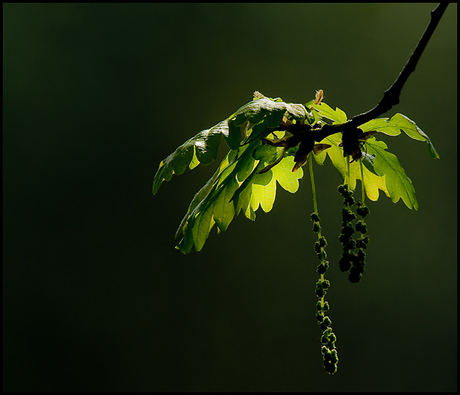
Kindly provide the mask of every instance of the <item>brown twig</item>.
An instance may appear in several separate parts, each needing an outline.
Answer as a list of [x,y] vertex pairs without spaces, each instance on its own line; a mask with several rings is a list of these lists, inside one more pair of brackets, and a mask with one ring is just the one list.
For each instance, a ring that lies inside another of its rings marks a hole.
[[364,113],[359,114],[342,124],[331,125],[327,124],[318,130],[311,130],[315,133],[314,140],[319,142],[330,135],[340,132],[345,133],[349,130],[354,130],[359,126],[383,114],[399,103],[399,97],[403,87],[411,73],[415,70],[417,64],[423,52],[449,3],[438,3],[438,5],[431,13],[431,20],[408,61],[395,81],[384,93],[384,95],[380,102],[373,108]]

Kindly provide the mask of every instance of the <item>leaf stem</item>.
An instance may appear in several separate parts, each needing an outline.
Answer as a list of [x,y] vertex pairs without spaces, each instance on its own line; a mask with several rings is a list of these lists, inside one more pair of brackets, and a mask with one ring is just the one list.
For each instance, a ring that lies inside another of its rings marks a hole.
[[347,174],[346,176],[347,178],[345,183],[348,185],[348,190],[350,190],[351,177],[350,164],[350,156],[348,155],[346,156],[347,166]]
[[312,190],[313,200],[313,205],[314,211],[317,215],[318,214],[318,210],[316,194],[316,190],[314,177],[312,160],[312,153],[310,153],[308,157],[308,164],[310,176]]
[[366,203],[365,202],[365,187],[364,183],[363,168],[362,157],[359,162],[360,162],[361,179],[362,199],[362,204]]

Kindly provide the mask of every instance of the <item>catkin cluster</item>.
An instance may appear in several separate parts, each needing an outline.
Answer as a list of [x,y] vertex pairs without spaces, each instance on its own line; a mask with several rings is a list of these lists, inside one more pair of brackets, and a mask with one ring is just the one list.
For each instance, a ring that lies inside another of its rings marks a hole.
[[[359,282],[361,278],[365,268],[366,253],[365,251],[370,238],[366,236],[367,230],[367,226],[363,218],[369,214],[369,208],[360,202],[357,203],[357,215],[351,209],[355,204],[353,191],[349,189],[347,184],[338,186],[338,190],[344,199],[344,205],[342,211],[342,227],[339,239],[343,248],[342,256],[339,261],[340,271],[349,271],[349,281],[353,283]],[[355,232],[360,233],[359,238],[353,238]],[[359,215],[360,219],[353,226],[353,222]]]
[[317,240],[314,246],[317,257],[320,262],[317,267],[317,271],[320,275],[320,279],[316,282],[315,293],[319,300],[316,305],[316,316],[319,326],[322,331],[321,341],[322,345],[321,350],[324,367],[327,373],[334,374],[337,370],[338,360],[338,356],[335,344],[337,339],[332,330],[332,320],[326,315],[329,310],[329,303],[324,298],[330,286],[330,281],[323,277],[329,267],[329,263],[327,260],[327,255],[325,249],[327,242],[324,236],[321,235],[320,219],[317,213],[312,213],[311,218],[313,222],[313,232],[317,234]]

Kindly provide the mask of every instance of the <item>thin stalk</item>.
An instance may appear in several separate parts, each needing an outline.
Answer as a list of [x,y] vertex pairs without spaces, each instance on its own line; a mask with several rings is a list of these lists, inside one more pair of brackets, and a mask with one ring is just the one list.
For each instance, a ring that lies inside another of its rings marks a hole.
[[312,154],[311,152],[308,157],[308,162],[310,177],[312,190],[313,200],[313,205],[314,211],[317,215],[318,213],[317,201],[316,194],[316,190],[314,177],[312,159],[313,161]]
[[[313,203],[314,213],[318,215],[319,215],[317,202],[316,189],[314,176],[313,167],[313,157],[311,152],[308,157],[308,164],[311,183],[312,191]],[[318,240],[322,237],[321,232],[320,230],[317,234],[317,238]],[[325,279],[323,274],[319,274],[322,281]],[[322,297],[321,300],[321,304],[323,307],[324,303],[324,297]]]
[[364,181],[363,170],[363,166],[362,159],[359,160],[360,164],[361,178],[362,196],[362,204],[366,203],[365,202],[365,190]]
[[346,156],[347,166],[347,179],[346,183],[348,186],[348,190],[350,191],[351,178],[350,163],[350,156],[348,155]]

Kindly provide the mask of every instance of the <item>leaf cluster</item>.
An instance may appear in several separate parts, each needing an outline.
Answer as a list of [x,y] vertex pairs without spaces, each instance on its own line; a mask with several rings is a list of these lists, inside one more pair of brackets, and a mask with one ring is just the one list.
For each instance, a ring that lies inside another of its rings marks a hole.
[[[157,193],[163,181],[170,181],[174,174],[179,175],[202,164],[207,165],[216,159],[219,147],[223,140],[230,149],[209,181],[196,193],[176,233],[179,242],[176,248],[187,254],[194,247],[197,252],[202,249],[213,226],[217,225],[218,232],[225,231],[235,216],[241,212],[253,221],[260,206],[265,213],[273,208],[277,184],[289,192],[294,193],[298,190],[299,180],[304,175],[301,166],[312,152],[317,163],[323,165],[327,156],[343,178],[347,177],[347,164],[348,158],[343,146],[343,133],[337,133],[327,136],[314,147],[313,132],[327,123],[340,124],[347,122],[347,115],[339,107],[334,110],[324,102],[311,101],[305,105],[285,102],[279,98],[268,98],[255,91],[253,100],[240,108],[226,119],[209,129],[204,130],[188,140],[161,162],[154,178],[153,193]],[[362,180],[358,160],[350,163],[350,178],[347,183],[352,191],[356,186],[356,180],[363,182],[368,198],[376,201],[381,189],[394,203],[402,199],[410,209],[418,209],[414,187],[395,155],[387,151],[387,146],[383,141],[379,141],[371,134],[378,132],[397,137],[402,131],[415,140],[427,142],[431,158],[440,158],[429,138],[413,121],[401,114],[396,114],[391,119],[385,118],[374,119],[360,126],[360,130],[366,137],[365,141],[359,141],[360,159],[365,166]],[[303,130],[295,136],[296,130]]]

